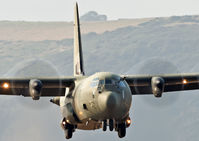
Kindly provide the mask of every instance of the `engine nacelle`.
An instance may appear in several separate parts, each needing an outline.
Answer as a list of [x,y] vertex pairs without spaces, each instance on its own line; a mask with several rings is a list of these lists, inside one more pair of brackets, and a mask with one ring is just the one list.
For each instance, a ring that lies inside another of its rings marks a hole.
[[60,103],[59,103],[60,105],[61,113],[63,117],[64,117],[66,122],[70,124],[75,125],[78,123],[79,123],[79,119],[76,114],[74,110],[74,107],[73,107],[71,99],[66,98],[64,97],[60,97]]
[[152,92],[154,95],[154,96],[158,98],[161,97],[163,92],[164,92],[165,82],[163,78],[161,77],[153,77],[151,80]]
[[42,87],[43,85],[41,81],[36,79],[32,79],[34,80],[30,80],[29,85],[29,90],[30,96],[31,96],[33,100],[39,100],[41,95]]

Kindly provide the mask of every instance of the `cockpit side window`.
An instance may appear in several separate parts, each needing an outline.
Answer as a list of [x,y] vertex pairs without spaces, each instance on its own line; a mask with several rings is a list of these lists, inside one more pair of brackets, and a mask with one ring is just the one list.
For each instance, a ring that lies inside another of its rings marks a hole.
[[90,86],[93,87],[97,87],[99,83],[99,78],[94,78],[91,83]]
[[99,81],[99,78],[94,78],[93,81]]
[[111,79],[106,79],[105,82],[106,85],[112,85],[113,83]]
[[104,80],[100,80],[99,83],[100,86],[102,86],[106,83],[105,82]]

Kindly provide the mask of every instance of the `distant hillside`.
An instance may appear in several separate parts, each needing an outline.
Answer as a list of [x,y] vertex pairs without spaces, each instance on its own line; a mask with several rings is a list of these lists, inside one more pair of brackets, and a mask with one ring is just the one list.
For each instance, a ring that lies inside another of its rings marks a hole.
[[[199,16],[190,16],[176,17],[166,18],[156,18],[140,22],[132,22],[133,26],[123,26],[117,29],[98,33],[87,33],[93,28],[97,30],[95,23],[86,23],[87,25],[94,25],[88,30],[83,26],[83,32],[85,33],[82,38],[85,68],[86,74],[89,75],[99,71],[108,71],[121,74],[143,74],[166,73],[195,72],[199,72]],[[199,129],[199,96],[198,91],[190,91],[188,92],[180,92],[164,94],[162,99],[156,99],[152,96],[133,96],[132,108],[130,114],[132,118],[133,124],[127,131],[127,137],[123,140],[152,141],[196,141],[199,137],[198,131]],[[51,40],[45,40],[37,41],[31,36],[32,41],[27,41],[24,35],[23,38],[25,41],[11,41],[3,39],[0,40],[0,72],[1,76],[12,76],[16,77],[25,76],[65,76],[72,75],[73,69],[73,39]],[[45,98],[38,102],[32,102],[31,99],[19,97],[12,97],[0,96],[0,121],[6,121],[1,123],[0,132],[0,140],[7,141],[13,140],[30,141],[34,141],[36,138],[30,138],[34,132],[38,141],[49,140],[47,141],[63,140],[63,133],[58,125],[61,119],[59,109],[56,105],[53,105],[48,102],[49,98]],[[106,140],[113,141],[118,140],[116,133],[97,131],[86,132],[77,130],[73,139],[74,141],[85,140],[93,140],[97,141]],[[55,33],[58,33],[54,31],[55,23],[44,23],[40,23],[37,28],[36,23],[21,23],[1,22],[0,27],[6,27],[5,30],[10,32],[8,26],[16,30],[20,29],[28,35],[29,28],[25,31],[25,27],[33,27],[31,33],[35,30],[39,33],[39,27],[46,27],[45,31],[51,30]],[[120,22],[127,25],[129,24],[129,20],[115,21],[118,27],[120,26]],[[106,22],[102,24],[107,29],[115,22]],[[65,26],[65,23],[57,23],[57,28],[59,24]],[[54,33],[54,37],[62,37]],[[40,34],[44,35],[42,29]],[[8,34],[4,35],[9,39]],[[48,34],[45,35],[49,38]],[[16,37],[11,38],[16,39]]]
[[[53,40],[61,40],[67,38],[73,38],[73,23],[71,22],[33,22],[17,21],[13,22],[9,21],[0,21],[0,40],[9,40],[14,41],[21,40],[32,41]],[[106,31],[112,31],[118,28],[120,28],[130,26],[136,26],[141,23],[143,23],[150,20],[150,18],[145,18],[147,19],[128,19],[112,21],[88,22],[81,22],[81,30],[82,34],[86,34],[90,32],[102,33]]]
[[[122,28],[112,31],[107,31],[101,34],[97,34],[93,32],[88,34],[84,35],[82,40],[84,49],[84,55],[88,60],[86,63],[87,71],[90,72],[98,71],[90,68],[97,68],[92,66],[93,64],[95,67],[95,62],[100,62],[101,58],[105,58],[103,62],[97,65],[100,69],[107,70],[108,67],[110,71],[120,70],[120,72],[125,72],[127,65],[132,64],[132,66],[138,62],[140,62],[152,57],[160,57],[160,58],[172,60],[172,63],[179,64],[185,64],[191,67],[190,59],[197,60],[198,56],[197,50],[199,45],[199,25],[197,20],[191,21],[189,22],[181,20],[181,24],[175,24],[180,22],[172,17],[170,18],[165,18],[161,19],[157,18],[141,24],[138,26],[130,26]],[[55,40],[33,41],[11,41],[1,40],[0,43],[1,50],[0,51],[1,55],[1,59],[7,59],[6,62],[10,61],[15,64],[15,62],[21,58],[21,60],[30,58],[31,59],[35,57],[40,58],[46,59],[52,61],[61,68],[67,61],[67,67],[68,65],[72,66],[72,59],[73,39],[65,39],[61,40]],[[110,62],[117,62],[117,65],[113,65],[112,68],[107,66]],[[70,69],[60,70],[66,75]],[[63,64],[56,63],[60,58],[64,60],[59,63],[65,63]],[[97,61],[88,61],[93,58]],[[125,58],[130,58],[130,60],[125,60]],[[178,66],[183,68],[183,65]],[[182,55],[183,53],[183,57],[179,57]],[[58,54],[59,58],[56,57]],[[3,71],[1,68],[0,72]],[[18,59],[13,59],[16,57]],[[119,61],[123,59],[123,61]]]
[[[29,22],[21,21],[17,22],[17,21],[13,22],[9,21],[0,21],[0,40],[9,40],[14,41],[21,40],[32,41],[53,40],[61,40],[67,38],[73,38],[73,23],[71,22]],[[112,31],[121,28],[129,26],[136,26],[144,24],[148,25],[152,24],[161,25],[168,26],[172,26],[178,24],[198,24],[198,22],[199,16],[172,16],[174,17],[166,18],[157,18],[135,19],[121,19],[113,21],[108,21],[88,22],[82,21],[81,24],[81,30],[82,34],[86,34],[91,32],[95,32],[100,34],[105,32],[108,31]]]

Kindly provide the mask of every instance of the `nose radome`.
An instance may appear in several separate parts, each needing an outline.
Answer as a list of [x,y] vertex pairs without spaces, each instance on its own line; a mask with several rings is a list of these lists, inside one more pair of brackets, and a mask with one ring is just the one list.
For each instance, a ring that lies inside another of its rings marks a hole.
[[111,92],[105,92],[101,94],[100,94],[98,98],[98,103],[101,110],[102,111],[108,111],[106,112],[110,111],[114,111],[117,107],[119,105],[118,100],[117,93]]
[[114,93],[109,93],[111,94],[107,94],[105,101],[106,108],[107,107],[111,109],[114,109],[117,105],[117,103],[116,98]]

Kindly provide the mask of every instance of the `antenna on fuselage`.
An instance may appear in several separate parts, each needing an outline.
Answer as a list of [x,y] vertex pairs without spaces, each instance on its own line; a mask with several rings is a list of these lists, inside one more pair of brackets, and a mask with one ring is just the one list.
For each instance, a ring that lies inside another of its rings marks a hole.
[[74,21],[74,76],[84,75],[85,74],[84,72],[83,57],[82,48],[81,39],[80,24],[79,17],[78,6],[77,2],[76,2],[74,10],[74,18],[75,16]]

